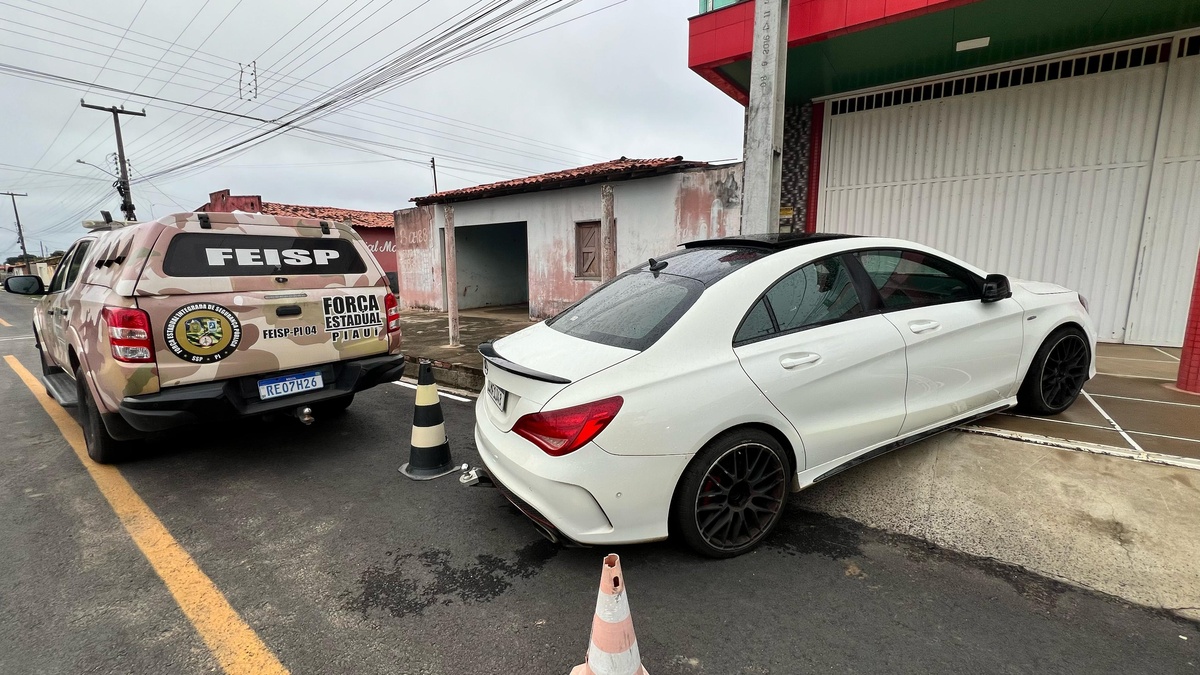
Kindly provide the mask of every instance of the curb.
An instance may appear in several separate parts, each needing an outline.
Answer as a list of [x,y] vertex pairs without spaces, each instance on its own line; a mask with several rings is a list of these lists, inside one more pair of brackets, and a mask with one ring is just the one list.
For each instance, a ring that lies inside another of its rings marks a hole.
[[[478,392],[482,389],[484,382],[484,377],[482,369],[466,365],[437,360],[431,360],[434,379],[437,384],[472,392]],[[422,357],[413,355],[405,355],[405,376],[416,379],[419,367],[419,362]]]

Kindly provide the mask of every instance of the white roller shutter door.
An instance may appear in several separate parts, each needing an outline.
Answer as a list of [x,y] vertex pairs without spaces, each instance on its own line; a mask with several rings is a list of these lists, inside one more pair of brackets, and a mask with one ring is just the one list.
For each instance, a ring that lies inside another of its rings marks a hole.
[[1170,66],[1145,224],[1126,341],[1141,344],[1178,346],[1182,344],[1200,247],[1200,34],[1179,38],[1173,48],[1175,57]]
[[822,158],[818,224],[820,230],[899,237],[931,245],[992,271],[1020,278],[1050,281],[1078,290],[1089,298],[1102,341],[1124,341],[1148,196],[1167,70],[1165,42],[1160,42],[1000,69],[828,102]]

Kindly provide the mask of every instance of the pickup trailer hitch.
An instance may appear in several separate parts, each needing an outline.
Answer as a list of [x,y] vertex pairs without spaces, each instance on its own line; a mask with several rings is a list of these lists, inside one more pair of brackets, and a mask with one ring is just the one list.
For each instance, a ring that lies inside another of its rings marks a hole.
[[300,406],[295,409],[294,414],[300,422],[307,426],[312,424],[314,420],[313,412],[311,408],[306,406]]
[[471,487],[475,486],[480,487],[490,487],[495,488],[495,484],[485,468],[481,467],[474,467],[464,471],[460,477],[460,483],[466,486]]

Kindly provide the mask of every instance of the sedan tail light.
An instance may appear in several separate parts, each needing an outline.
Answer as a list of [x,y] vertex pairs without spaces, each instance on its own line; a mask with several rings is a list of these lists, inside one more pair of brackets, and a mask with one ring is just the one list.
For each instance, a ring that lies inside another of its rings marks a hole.
[[533,443],[550,456],[562,456],[575,451],[595,438],[614,418],[624,402],[620,396],[568,408],[525,415],[517,421],[512,430]]
[[1081,294],[1077,293],[1080,303],[1086,312],[1090,313],[1089,303],[1086,297]]
[[129,308],[103,308],[102,317],[107,326],[112,355],[118,361],[130,363],[151,363],[155,361],[153,344],[148,314],[144,310]]
[[385,295],[384,302],[386,316],[387,332],[392,333],[400,330],[400,323],[398,303],[396,296],[390,292]]

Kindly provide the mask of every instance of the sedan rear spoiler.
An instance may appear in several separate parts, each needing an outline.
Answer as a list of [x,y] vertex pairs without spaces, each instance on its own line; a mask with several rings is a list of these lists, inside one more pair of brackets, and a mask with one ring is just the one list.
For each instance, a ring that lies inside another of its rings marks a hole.
[[489,341],[479,345],[478,351],[489,363],[503,370],[532,379],[554,384],[570,384],[571,380],[548,374],[519,365],[501,357],[494,348],[493,343]]

